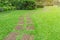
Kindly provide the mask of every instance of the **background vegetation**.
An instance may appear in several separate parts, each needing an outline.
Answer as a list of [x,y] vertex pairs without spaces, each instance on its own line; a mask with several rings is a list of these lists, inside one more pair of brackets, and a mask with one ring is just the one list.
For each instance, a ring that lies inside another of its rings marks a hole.
[[38,8],[42,8],[46,5],[52,5],[52,0],[0,0],[0,11],[4,11],[11,10],[17,10],[15,9],[20,10],[30,10]]
[[36,7],[35,1],[33,0],[0,0],[0,11],[13,10],[17,9],[20,10],[24,9],[25,10],[29,10],[37,8]]

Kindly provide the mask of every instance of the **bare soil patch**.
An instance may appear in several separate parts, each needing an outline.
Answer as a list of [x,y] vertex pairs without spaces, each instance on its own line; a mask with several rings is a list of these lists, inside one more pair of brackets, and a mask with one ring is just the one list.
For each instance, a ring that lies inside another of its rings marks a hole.
[[20,25],[24,24],[24,21],[23,20],[17,23],[20,24],[22,24]]
[[34,30],[34,28],[35,30],[34,25],[27,25],[26,29],[29,30]]
[[24,30],[23,25],[17,25],[15,28],[15,30],[23,30],[23,28]]
[[7,37],[3,40],[16,40],[16,35],[17,37],[18,33],[13,32],[9,34],[8,37]]
[[32,35],[30,35],[24,34],[22,40],[34,40],[34,36]]

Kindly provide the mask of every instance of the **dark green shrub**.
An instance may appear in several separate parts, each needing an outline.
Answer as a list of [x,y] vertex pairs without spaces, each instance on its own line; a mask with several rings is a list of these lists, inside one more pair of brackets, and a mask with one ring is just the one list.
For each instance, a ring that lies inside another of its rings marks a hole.
[[31,1],[24,1],[26,2],[25,7],[27,10],[31,10],[36,8],[36,6],[35,2]]
[[11,6],[3,6],[2,9],[3,7],[4,11],[13,10],[15,10],[15,7]]
[[5,10],[3,11],[12,10],[16,10],[14,9],[23,10],[31,10],[36,8],[36,6],[35,1],[29,0],[31,1],[27,0],[1,0],[0,3],[0,7],[1,7]]
[[16,7],[17,9],[24,10],[31,10],[36,8],[36,5],[34,1],[22,1],[24,2],[19,2]]

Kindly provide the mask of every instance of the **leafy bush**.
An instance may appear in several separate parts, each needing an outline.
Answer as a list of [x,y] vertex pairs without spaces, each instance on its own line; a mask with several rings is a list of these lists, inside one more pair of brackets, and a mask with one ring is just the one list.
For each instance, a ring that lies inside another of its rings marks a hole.
[[16,6],[17,9],[26,10],[31,10],[36,8],[36,5],[34,1],[24,1],[22,2],[18,2],[18,4]]
[[36,8],[36,6],[35,1],[29,0],[1,0],[0,3],[0,7],[1,7],[5,10],[3,11],[12,10],[18,9],[19,10],[31,10]]
[[6,11],[11,10],[15,10],[16,8],[12,6],[4,6],[0,8],[0,11]]
[[35,2],[31,1],[25,1],[26,3],[25,8],[29,10],[30,9],[35,9],[36,7],[36,6]]

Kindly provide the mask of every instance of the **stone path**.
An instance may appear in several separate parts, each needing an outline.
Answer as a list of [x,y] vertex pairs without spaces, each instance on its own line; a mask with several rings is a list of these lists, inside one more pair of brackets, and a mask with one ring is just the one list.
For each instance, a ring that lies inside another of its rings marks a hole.
[[[26,24],[27,24],[26,29],[26,30],[30,31],[28,30],[34,30],[34,26],[31,18],[30,19],[30,15],[26,15],[26,21],[27,19]],[[26,34],[24,34],[22,40],[34,40],[34,35]]]
[[[23,16],[20,16],[19,20],[21,20],[17,23],[19,24],[13,29],[20,31],[20,30],[24,30],[24,18],[25,16],[27,27],[26,25],[26,30],[30,31],[28,30],[34,30],[35,29],[34,26],[33,22],[29,14],[27,14]],[[16,32],[12,32],[3,40],[16,40],[16,37],[20,34]],[[21,40],[34,40],[34,35],[32,34],[33,35],[27,34],[25,34],[23,35]]]
[[22,40],[34,40],[34,36],[32,35],[30,35],[24,34]]

